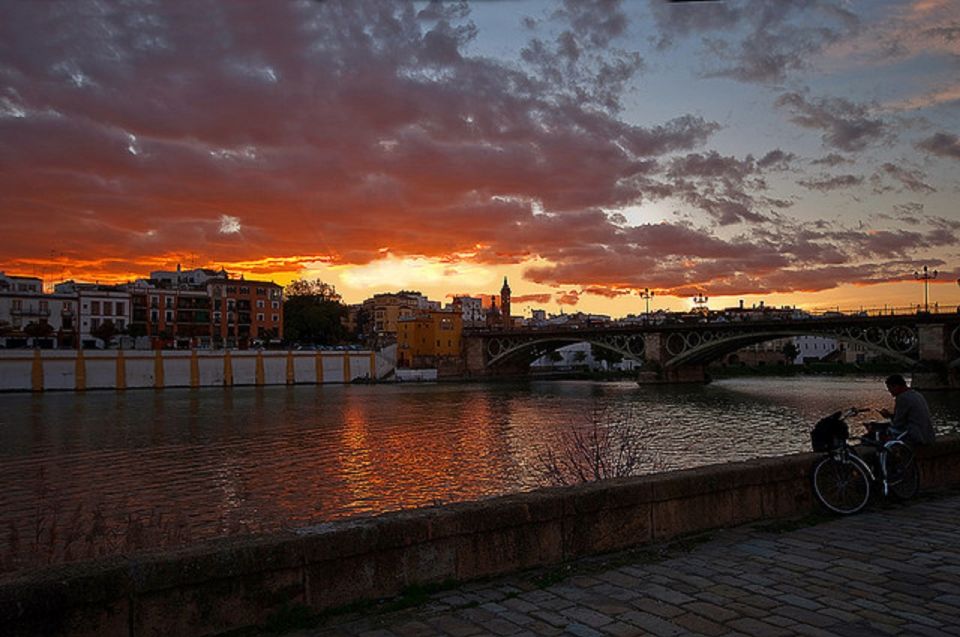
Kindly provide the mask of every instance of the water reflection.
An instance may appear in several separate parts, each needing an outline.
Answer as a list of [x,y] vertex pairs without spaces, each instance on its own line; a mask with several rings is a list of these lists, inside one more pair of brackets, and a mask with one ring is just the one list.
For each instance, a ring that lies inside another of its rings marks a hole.
[[[316,386],[252,388],[5,395],[0,398],[0,519],[0,569],[9,570],[33,564],[86,558],[156,545],[174,545],[225,534],[269,531],[344,517],[488,496],[537,487],[542,481],[541,453],[556,445],[565,430],[590,427],[592,421],[619,423],[642,434],[657,459],[643,470],[678,468],[806,450],[811,423],[828,412],[853,405],[878,408],[891,404],[880,379],[806,379],[722,381],[703,387],[639,387],[633,383],[538,382],[522,385]],[[956,431],[960,425],[958,392],[926,394],[939,432]]]

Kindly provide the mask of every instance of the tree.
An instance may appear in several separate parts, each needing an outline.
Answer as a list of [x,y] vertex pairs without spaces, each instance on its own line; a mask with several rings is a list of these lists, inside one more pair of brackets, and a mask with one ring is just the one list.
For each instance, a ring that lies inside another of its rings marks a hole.
[[136,338],[146,336],[147,334],[146,325],[141,323],[131,323],[128,329],[128,334],[132,337]]
[[91,329],[90,334],[103,341],[108,348],[113,338],[119,333],[113,321],[109,320],[105,320],[95,328]]
[[591,352],[594,360],[607,362],[608,367],[621,362],[623,359],[623,355],[618,352],[592,344],[591,347]]
[[33,338],[48,338],[54,331],[53,327],[45,321],[41,322],[30,322],[24,327],[23,331],[26,336]]
[[340,303],[343,298],[336,291],[335,286],[325,283],[319,279],[311,280],[298,279],[287,285],[284,291],[285,298],[296,297],[318,297],[324,300]]
[[789,341],[782,347],[782,352],[788,364],[792,364],[795,359],[799,356],[800,350],[793,341]]
[[284,306],[284,333],[287,341],[321,344],[337,343],[344,340],[346,333],[343,323],[348,311],[334,287],[318,279],[313,281],[299,280],[287,285]]

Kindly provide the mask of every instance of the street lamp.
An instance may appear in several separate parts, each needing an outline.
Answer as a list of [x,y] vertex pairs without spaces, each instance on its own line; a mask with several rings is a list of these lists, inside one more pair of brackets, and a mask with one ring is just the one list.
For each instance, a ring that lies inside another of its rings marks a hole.
[[932,273],[928,271],[928,267],[924,264],[922,271],[915,271],[914,276],[916,280],[922,280],[924,284],[924,312],[928,313],[928,284],[929,280],[936,279],[938,275],[938,271],[936,270],[932,271]]
[[698,310],[705,311],[706,309],[706,305],[708,301],[708,297],[703,293],[699,293],[693,297],[693,301],[696,306]]
[[649,315],[650,313],[650,299],[654,297],[655,293],[648,288],[644,288],[642,292],[639,293],[639,296],[646,301],[646,314]]

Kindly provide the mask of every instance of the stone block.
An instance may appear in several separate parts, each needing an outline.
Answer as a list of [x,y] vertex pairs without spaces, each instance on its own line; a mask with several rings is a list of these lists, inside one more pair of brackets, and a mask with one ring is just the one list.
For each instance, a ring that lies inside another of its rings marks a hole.
[[559,562],[563,558],[561,524],[559,520],[553,523],[524,525],[476,533],[458,544],[456,579],[464,580],[477,578]]
[[147,592],[138,596],[133,610],[132,633],[140,637],[166,637],[214,634],[262,623],[272,614],[283,607],[305,602],[302,570],[298,568],[276,571],[254,570],[239,576],[234,575],[193,585],[188,584]]

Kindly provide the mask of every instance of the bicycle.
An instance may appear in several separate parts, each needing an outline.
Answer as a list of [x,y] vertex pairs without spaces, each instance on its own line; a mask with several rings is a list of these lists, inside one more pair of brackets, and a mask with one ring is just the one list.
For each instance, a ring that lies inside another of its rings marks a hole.
[[854,514],[864,508],[870,499],[872,488],[878,487],[884,497],[893,496],[901,501],[914,497],[919,488],[919,469],[913,448],[904,440],[906,432],[895,435],[889,432],[889,423],[869,423],[870,433],[857,439],[864,445],[874,450],[873,467],[856,448],[848,444],[849,430],[845,419],[870,410],[852,408],[843,412],[836,412],[818,422],[810,436],[814,451],[823,451],[827,454],[814,465],[811,476],[813,491],[817,500],[828,510],[843,515]]

